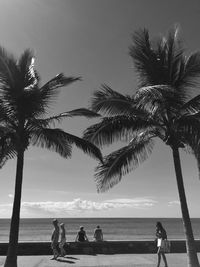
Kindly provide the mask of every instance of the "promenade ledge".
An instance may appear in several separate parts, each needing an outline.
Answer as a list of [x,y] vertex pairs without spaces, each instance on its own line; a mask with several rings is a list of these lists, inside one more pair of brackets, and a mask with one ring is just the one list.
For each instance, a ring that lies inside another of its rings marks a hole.
[[[114,241],[92,242],[82,242],[84,243],[76,242],[68,242],[65,247],[67,254],[72,255],[85,255],[108,254],[149,254],[156,253],[157,250],[156,243],[157,242],[146,240],[138,241]],[[52,253],[51,246],[51,242],[20,242],[18,245],[18,255],[24,255],[22,256],[33,255],[51,255]],[[171,244],[171,253],[186,253],[186,247],[185,240],[170,240]],[[7,251],[8,243],[0,243],[0,255],[6,255]],[[197,252],[200,252],[200,240],[195,240],[196,248]]]

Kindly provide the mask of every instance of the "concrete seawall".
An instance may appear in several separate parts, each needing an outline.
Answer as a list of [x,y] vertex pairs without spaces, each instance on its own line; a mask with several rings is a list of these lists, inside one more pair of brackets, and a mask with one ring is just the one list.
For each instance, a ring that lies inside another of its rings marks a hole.
[[[156,253],[157,249],[156,242],[147,240],[149,241],[141,240],[143,241],[115,241],[93,242],[86,242],[82,243],[78,242],[68,242],[65,247],[68,254],[75,255],[88,254],[86,255],[105,254],[147,254]],[[52,254],[50,242],[20,242],[18,246],[18,255],[50,255]],[[171,253],[185,253],[186,251],[185,240],[170,240],[171,244]],[[0,255],[6,255],[7,251],[8,243],[0,243]],[[197,251],[200,252],[200,239],[195,241]]]

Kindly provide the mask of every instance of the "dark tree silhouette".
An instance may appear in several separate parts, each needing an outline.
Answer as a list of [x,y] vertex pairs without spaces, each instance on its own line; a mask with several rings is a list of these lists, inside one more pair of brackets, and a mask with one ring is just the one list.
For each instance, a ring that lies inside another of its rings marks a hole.
[[96,117],[97,113],[84,109],[79,109],[59,114],[51,117],[47,117],[47,110],[52,104],[52,102],[59,92],[59,88],[70,84],[81,79],[80,78],[66,77],[61,73],[40,87],[40,79],[38,74],[34,68],[34,59],[33,54],[30,50],[26,50],[17,61],[12,54],[7,53],[5,49],[0,46],[0,157],[1,167],[9,159],[15,157],[17,158],[15,189],[14,199],[9,238],[9,243],[5,267],[17,267],[17,252],[19,229],[20,215],[21,195],[23,175],[24,158],[24,154],[30,145],[34,145],[54,151],[58,153],[65,158],[71,157],[73,143],[84,152],[93,157],[101,160],[101,154],[99,149],[89,142],[55,127],[55,123],[59,123],[64,118],[83,115],[87,117]]
[[124,95],[113,90],[106,85],[102,86],[101,90],[95,92],[92,101],[92,110],[101,113],[105,116],[100,123],[90,126],[84,133],[84,138],[101,147],[115,142],[120,140],[127,141],[127,145],[104,157],[104,164],[100,163],[97,167],[95,176],[96,178],[98,191],[102,192],[112,187],[120,181],[123,175],[127,174],[148,158],[152,151],[155,137],[161,139],[166,145],[170,147],[173,155],[176,177],[181,207],[188,257],[188,267],[199,267],[192,228],[187,204],[183,180],[179,153],[179,149],[188,150],[194,154],[200,167],[200,101],[200,95],[192,98],[193,91],[200,75],[200,52],[195,52],[186,58],[181,41],[178,35],[178,30],[175,26],[175,29],[169,31],[167,37],[161,37],[157,39],[150,40],[148,30],[137,30],[133,36],[133,43],[130,49],[130,54],[133,60],[140,81],[139,88],[132,96]]

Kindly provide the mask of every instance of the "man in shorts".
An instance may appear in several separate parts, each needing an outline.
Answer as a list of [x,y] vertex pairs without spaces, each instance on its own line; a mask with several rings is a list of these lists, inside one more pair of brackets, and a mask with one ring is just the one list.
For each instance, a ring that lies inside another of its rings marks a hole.
[[52,260],[56,260],[58,258],[59,254],[58,248],[59,246],[59,231],[58,220],[56,219],[54,219],[52,223],[53,223],[54,229],[52,233],[51,240],[51,247],[53,251],[53,256]]

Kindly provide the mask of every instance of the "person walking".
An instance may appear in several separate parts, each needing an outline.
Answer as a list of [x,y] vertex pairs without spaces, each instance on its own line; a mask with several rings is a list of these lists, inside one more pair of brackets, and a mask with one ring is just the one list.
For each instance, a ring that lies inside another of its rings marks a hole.
[[60,226],[61,229],[60,240],[59,246],[61,255],[63,258],[66,254],[66,250],[65,252],[64,246],[66,242],[66,234],[65,227],[64,223],[61,223]]
[[98,224],[96,228],[94,231],[94,237],[95,241],[100,242],[98,241],[103,241],[103,234],[102,230]]
[[59,245],[59,231],[58,220],[56,219],[54,219],[52,223],[53,223],[54,229],[52,233],[51,240],[51,247],[53,251],[53,256],[52,260],[56,259],[54,260],[56,260],[59,255],[58,247]]
[[88,239],[85,231],[83,226],[80,226],[80,229],[77,234],[75,241],[78,242],[76,241],[80,242],[84,242],[89,240]]
[[167,260],[165,255],[164,246],[163,247],[164,242],[162,241],[167,240],[167,235],[166,231],[163,227],[161,223],[162,222],[157,222],[156,225],[156,231],[157,245],[158,249],[157,252],[158,258],[157,267],[160,267],[161,257],[162,256],[165,266],[166,267],[168,267]]

